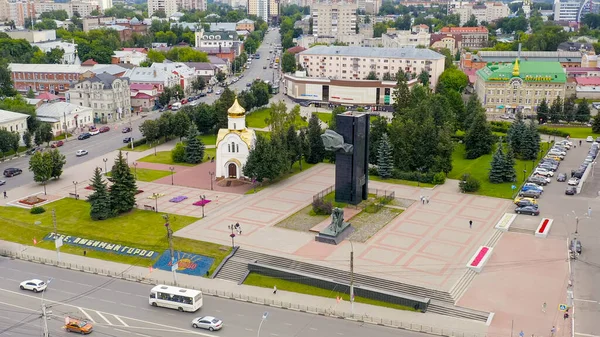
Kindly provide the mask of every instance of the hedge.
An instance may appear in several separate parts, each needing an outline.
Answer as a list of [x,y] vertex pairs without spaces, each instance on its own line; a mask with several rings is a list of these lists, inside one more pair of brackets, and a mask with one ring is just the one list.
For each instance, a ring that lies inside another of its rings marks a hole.
[[143,145],[147,143],[145,138],[141,138],[137,140],[134,139],[133,144],[134,147],[137,147]]
[[551,129],[547,127],[539,127],[538,130],[539,133],[549,135],[557,136],[561,137],[565,137],[570,136],[570,133],[568,132],[563,131],[559,129]]
[[[409,172],[401,171],[397,168],[393,169],[391,178],[400,180],[415,181],[432,184],[442,184],[445,182],[445,176],[443,173],[439,173],[427,172],[423,173],[417,172]],[[369,169],[369,175],[379,176],[376,166]],[[444,179],[442,182],[442,175]]]
[[509,128],[511,124],[510,122],[498,121],[491,121],[490,123],[491,129],[494,133],[495,132],[507,133]]

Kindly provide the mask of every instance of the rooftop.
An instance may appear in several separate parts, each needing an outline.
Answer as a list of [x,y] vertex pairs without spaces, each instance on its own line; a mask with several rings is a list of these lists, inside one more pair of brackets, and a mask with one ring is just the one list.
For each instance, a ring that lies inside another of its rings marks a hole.
[[80,106],[73,104],[65,102],[54,102],[43,104],[36,109],[37,117],[56,118],[60,119],[64,117],[64,113],[68,114],[68,115],[80,112],[91,110],[91,108]]
[[130,85],[130,90],[151,90],[155,89],[155,85],[151,84],[147,84],[135,83]]
[[159,68],[138,67],[127,70],[123,76],[130,78],[131,82],[163,82],[167,80],[168,76],[175,76],[173,73],[167,72]]
[[[581,52],[577,51],[522,51],[520,54],[520,59],[527,61],[542,61],[546,62],[550,61],[567,62],[581,62],[582,56]],[[473,58],[486,62],[513,62],[520,53],[517,51],[480,51]]]
[[[80,83],[88,81],[94,83],[99,83],[97,82],[103,83],[104,87],[104,89],[108,89],[112,88],[112,85],[115,80],[120,78],[104,72],[102,73],[98,73],[94,76],[90,78],[82,80]],[[122,79],[128,82],[130,80],[127,78],[121,78]]]
[[575,81],[578,84],[576,85],[589,86],[596,86],[600,85],[600,78],[596,77],[577,77],[576,76]]
[[439,32],[446,33],[488,33],[488,29],[485,27],[482,26],[478,27],[443,27]]
[[6,123],[22,119],[25,119],[29,117],[29,115],[5,110],[0,110],[0,124]]
[[116,75],[124,73],[128,69],[120,65],[114,64],[97,64],[91,67],[91,71],[97,74],[100,73],[107,73],[112,75]]
[[514,63],[496,64],[489,65],[477,71],[478,77],[482,78],[486,81],[508,81],[513,78],[518,77],[527,82],[564,83],[566,82],[566,75],[560,63],[558,62],[545,62],[523,61],[519,61],[518,70],[518,75],[514,77],[513,72],[515,67]]
[[429,49],[423,49],[411,47],[395,48],[354,47],[341,46],[316,46],[299,53],[301,55],[334,55],[356,57],[367,57],[390,58],[417,59],[443,59],[444,56],[436,52]]
[[85,72],[89,68],[79,65],[75,65],[53,64],[51,67],[46,64],[26,64],[10,63],[9,67],[12,72],[28,72],[51,73],[74,73],[81,74]]
[[184,62],[185,65],[196,70],[213,70],[214,68],[214,66],[209,62]]

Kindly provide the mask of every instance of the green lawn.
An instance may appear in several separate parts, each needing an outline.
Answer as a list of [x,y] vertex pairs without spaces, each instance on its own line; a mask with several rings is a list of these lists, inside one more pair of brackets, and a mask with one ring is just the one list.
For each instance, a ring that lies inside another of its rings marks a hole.
[[[244,282],[244,284],[267,288],[272,288],[276,286],[278,290],[288,291],[298,293],[335,299],[339,296],[345,301],[349,301],[349,294],[307,285],[283,279],[266,276],[254,273],[250,273]],[[355,302],[391,308],[400,310],[415,311],[412,307],[404,306],[396,304],[355,296]]]
[[258,128],[264,128],[268,126],[268,124],[266,121],[270,116],[270,108],[262,108],[254,111],[246,115],[246,123],[247,127]]
[[[65,135],[63,134],[59,134],[61,135],[54,136],[52,139],[52,141],[65,140]],[[72,138],[73,135],[71,133],[67,133],[67,138]]]
[[411,186],[430,187],[434,187],[435,185],[427,183],[422,183],[424,182],[418,183],[417,181],[413,181],[397,179],[383,179],[378,176],[370,175],[369,176],[369,180],[377,181],[394,184],[398,184]]
[[136,178],[136,180],[147,182],[151,182],[164,177],[167,176],[171,175],[171,171],[157,170],[142,168],[132,168],[132,173],[134,173]]
[[[37,247],[54,250],[54,243],[49,241],[41,241],[45,236],[54,231],[51,210],[56,209],[57,228],[60,234],[71,235],[155,251],[161,254],[169,247],[162,213],[135,209],[130,212],[111,219],[100,221],[92,221],[89,216],[90,205],[85,201],[65,198],[43,206],[47,211],[43,214],[31,215],[28,210],[17,207],[0,207],[0,239],[20,243],[26,245],[33,245],[33,238],[38,239]],[[230,252],[230,247],[199,241],[173,237],[174,249],[216,258],[210,270],[211,274],[221,261]],[[133,257],[86,249],[88,257],[146,267],[152,265],[154,261],[137,257]],[[176,215],[170,215],[171,228],[176,231],[198,220],[192,217]],[[63,245],[61,252],[83,255],[83,249],[75,246]]]
[[205,161],[209,160],[208,159],[208,157],[215,157],[216,155],[216,148],[207,148],[209,149],[205,149],[204,160]]
[[317,117],[323,122],[329,124],[331,120],[332,116],[332,113],[317,112]]
[[[15,154],[16,153],[12,150],[10,150],[10,151],[2,153],[0,153],[2,157],[2,159],[6,157],[9,157]],[[27,151],[28,149],[27,147],[23,146],[19,146],[17,153],[21,153]]]
[[[488,178],[492,154],[486,155],[473,160],[465,159],[465,148],[464,144],[455,144],[453,155],[453,170],[448,174],[448,178],[453,179],[461,179],[462,175],[467,173],[480,181],[481,185],[480,189],[476,194],[502,198],[512,198],[515,192],[511,188],[512,185],[520,186],[523,182],[524,177],[523,170],[526,170],[525,178],[531,174],[532,170],[538,163],[539,159],[534,162],[528,161],[516,160],[516,165],[515,169],[517,176],[517,181],[512,183],[506,183],[496,184],[490,183]],[[549,143],[542,142],[541,145],[546,153],[548,149]]]
[[157,142],[151,143],[145,143],[141,145],[133,147],[135,148],[131,150],[131,144],[129,144],[120,148],[121,151],[127,151],[142,152],[150,149],[156,146],[164,143],[164,139],[165,138],[161,139]]
[[204,144],[207,145],[216,145],[216,141],[217,135],[215,134],[203,134],[205,135],[200,135],[199,137]]
[[551,130],[556,129],[564,132],[568,132],[569,133],[571,138],[580,138],[584,139],[588,137],[589,136],[594,136],[595,139],[600,134],[594,133],[592,131],[591,127],[581,126],[583,127],[573,126],[564,126],[566,127],[558,126],[555,127],[551,126],[547,126],[543,125],[548,129]]
[[260,135],[268,139],[270,139],[271,135],[272,134],[268,131],[261,131],[255,130],[255,132],[257,136]]
[[295,162],[293,166],[291,171],[274,180],[269,182],[257,183],[255,188],[249,190],[244,194],[253,194],[260,191],[265,188],[280,181],[284,180],[292,176],[310,168],[316,164],[309,164],[302,160],[302,171],[300,170],[299,163]]
[[170,165],[191,166],[195,166],[195,164],[183,163],[177,163],[173,161],[171,155],[171,151],[160,151],[156,153],[156,155],[152,154],[139,159],[136,161],[152,163],[156,163]]

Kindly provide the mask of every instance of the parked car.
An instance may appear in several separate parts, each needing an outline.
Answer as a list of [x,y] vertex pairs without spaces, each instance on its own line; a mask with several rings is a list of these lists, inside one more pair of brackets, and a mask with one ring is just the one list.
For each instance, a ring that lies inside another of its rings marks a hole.
[[527,181],[530,182],[534,183],[538,185],[543,186],[547,185],[548,183],[544,177],[536,176],[530,176]]
[[211,316],[206,316],[202,317],[196,318],[192,321],[192,326],[195,328],[199,328],[206,329],[211,331],[220,330],[223,326],[223,324],[222,320],[216,318]]
[[537,199],[541,196],[541,191],[537,190],[524,190],[526,191],[521,190],[519,193],[519,196],[532,198]]
[[264,64],[263,69],[267,69],[267,65],[265,65]]
[[78,140],[83,140],[87,139],[91,137],[91,134],[89,133],[83,133],[78,136]]
[[564,157],[551,154],[548,154],[543,158],[547,159],[551,159],[557,161],[561,161],[565,158]]
[[567,174],[564,173],[560,173],[557,177],[557,181],[560,182],[565,182],[567,179]]
[[537,208],[538,206],[538,204],[532,202],[527,199],[522,199],[524,200],[521,200],[515,204],[518,207],[522,207],[529,206]]
[[123,143],[129,143],[134,141],[134,138],[132,137],[127,137],[123,139]]
[[533,204],[537,204],[537,200],[533,198],[521,197],[519,196],[515,198],[513,202],[516,204],[519,202],[524,200],[529,202]]
[[569,178],[568,185],[571,186],[577,186],[579,184],[580,180],[579,178],[574,177],[570,179]]
[[100,133],[104,133],[110,131],[110,127],[106,126],[104,126],[100,128],[99,131]]
[[4,180],[0,180],[0,186],[7,184],[6,183],[6,181]]
[[86,150],[79,150],[76,152],[76,156],[78,157],[83,156],[88,154],[88,151]]
[[577,190],[575,186],[568,186],[565,191],[565,194],[568,195],[575,195]]
[[59,140],[59,141],[54,142],[51,144],[51,148],[55,148],[60,147],[64,145],[64,142]]
[[19,288],[22,290],[28,290],[32,291],[36,293],[43,291],[47,288],[47,284],[43,281],[38,279],[30,279],[32,280],[27,280],[20,283]]
[[187,99],[183,99],[182,101],[181,99],[181,104],[184,105],[188,103],[188,100]]
[[556,160],[551,158],[541,158],[543,159],[539,162],[542,163],[548,163],[558,166],[556,167],[560,166],[560,160]]
[[133,130],[129,127],[125,127],[122,129],[122,133],[128,133],[132,131]]
[[64,327],[65,330],[69,332],[73,332],[83,334],[90,334],[93,330],[93,325],[89,322],[84,320],[80,320],[71,318],[68,318],[67,323]]
[[571,177],[573,177],[581,179],[585,171],[585,169],[581,169],[581,168],[577,170],[573,170],[571,174]]
[[553,172],[557,170],[558,168],[558,167],[549,163],[540,163],[538,166],[538,168],[542,168],[547,170],[549,171],[553,171]]
[[200,92],[199,97],[205,97],[206,95],[206,93],[201,93]]
[[586,142],[591,142],[589,143],[594,142],[594,138],[592,136],[588,136],[586,139]]
[[221,95],[221,90],[218,90],[214,93],[217,95]]
[[525,186],[520,190],[524,192],[531,191],[535,191],[541,193],[539,194],[543,193],[543,190],[539,189],[539,187],[529,186]]
[[549,150],[548,154],[550,155],[563,156],[563,157],[566,156],[566,151],[562,151],[562,150],[555,148],[553,148]]
[[541,175],[535,174],[532,176],[537,177],[544,179],[547,184],[551,183],[552,179],[549,177],[548,177]]
[[540,175],[548,177],[550,177],[554,176],[554,172],[551,171],[543,168],[539,168],[539,167],[535,169],[534,174]]
[[90,128],[89,133],[91,136],[98,135],[100,133],[99,129],[93,128],[95,129],[91,129]]
[[518,214],[527,214],[531,215],[536,216],[540,214],[539,208],[538,207],[530,206],[526,206],[522,207],[517,207],[514,211]]
[[12,177],[18,175],[22,173],[22,170],[18,168],[8,168],[3,171],[3,175],[6,177]]
[[537,189],[541,190],[543,193],[544,189],[542,186],[541,186],[534,183],[525,183],[524,186],[525,187]]

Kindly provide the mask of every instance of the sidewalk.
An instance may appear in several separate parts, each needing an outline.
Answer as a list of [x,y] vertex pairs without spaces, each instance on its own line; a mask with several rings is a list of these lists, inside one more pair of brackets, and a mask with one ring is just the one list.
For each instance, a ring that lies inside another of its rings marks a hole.
[[[229,281],[177,274],[178,286],[200,289],[206,294],[216,296],[299,311],[387,326],[446,336],[480,337],[486,334],[488,328],[485,323],[459,319],[430,313],[425,314],[398,310],[359,303],[354,303],[354,316],[350,304],[347,300],[338,304],[335,298],[327,298],[282,291],[278,291],[276,295],[272,293],[272,289],[236,284]],[[171,272],[156,270],[150,271],[145,267],[134,267],[117,263],[64,253],[61,254],[61,264],[55,261],[55,252],[31,246],[27,246],[0,240],[0,255],[12,256],[20,259],[38,262],[62,267],[150,284],[172,284],[173,277]]]

